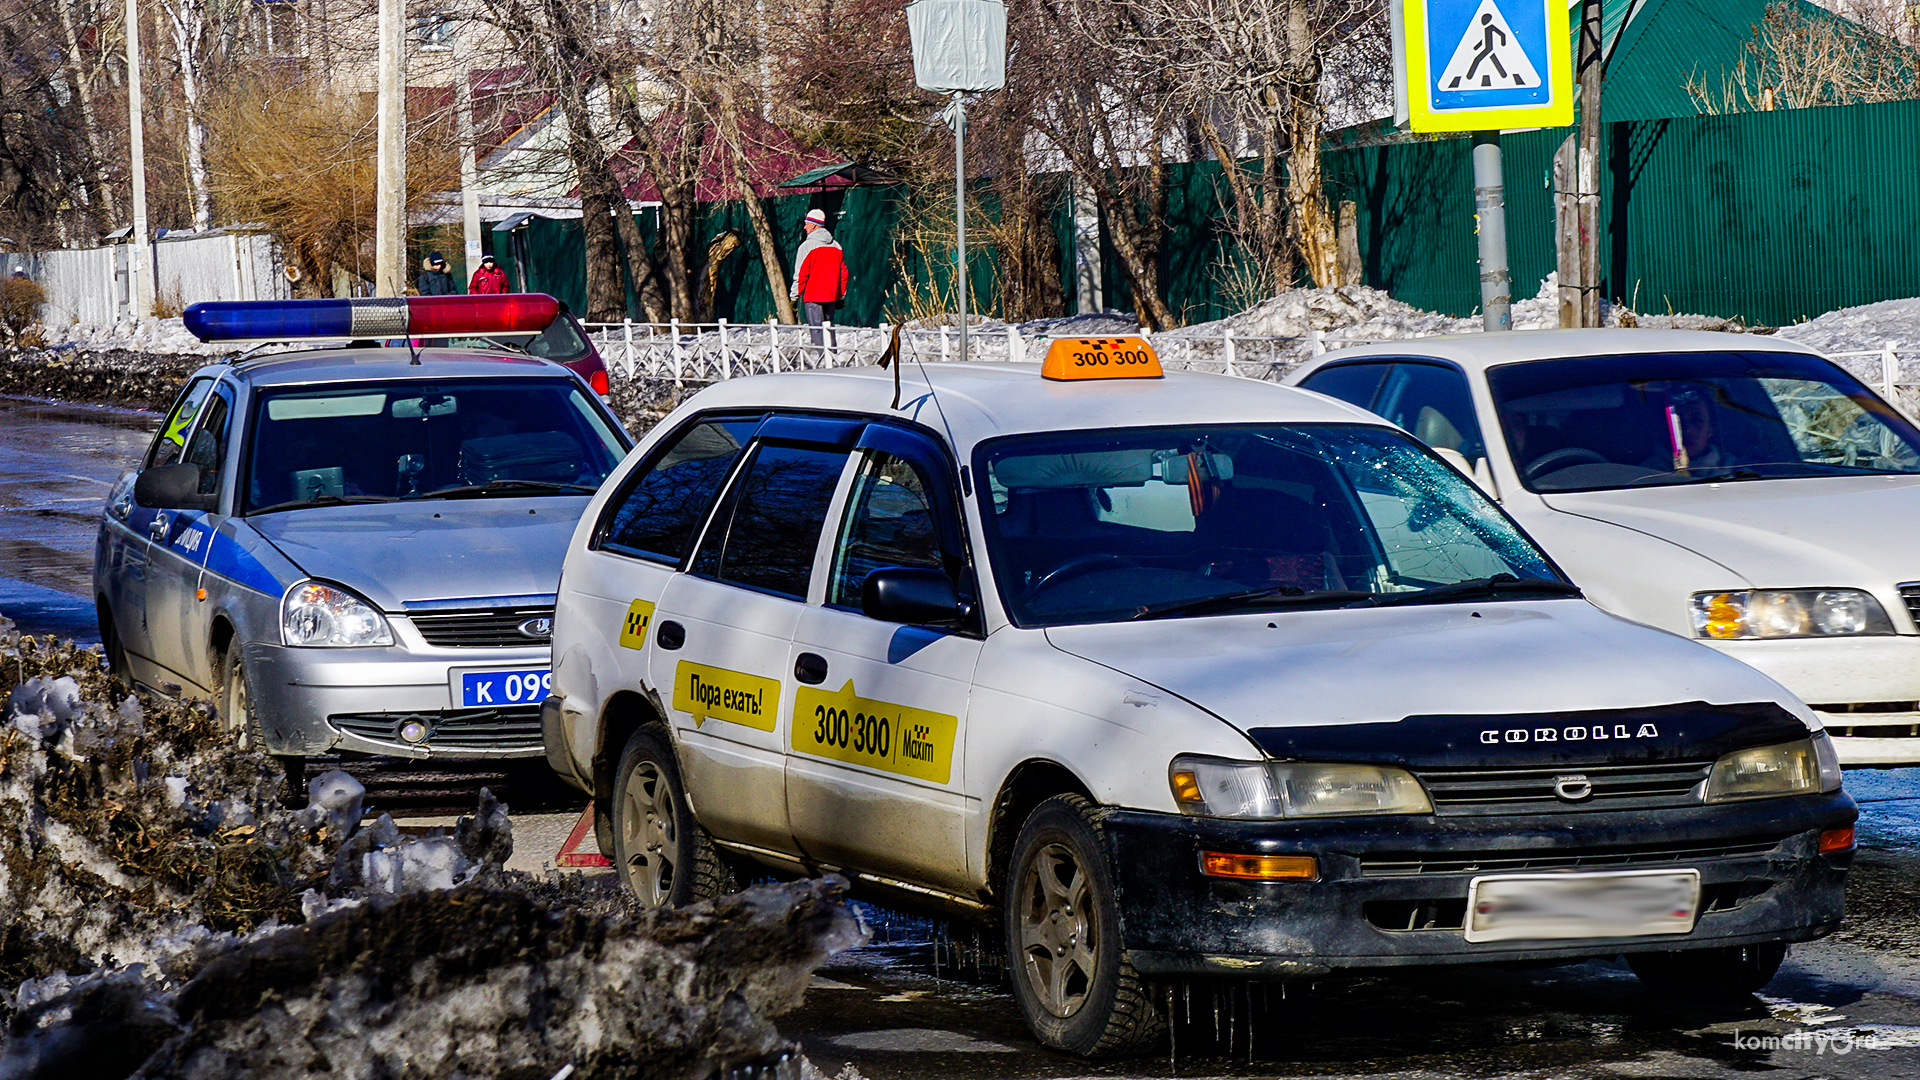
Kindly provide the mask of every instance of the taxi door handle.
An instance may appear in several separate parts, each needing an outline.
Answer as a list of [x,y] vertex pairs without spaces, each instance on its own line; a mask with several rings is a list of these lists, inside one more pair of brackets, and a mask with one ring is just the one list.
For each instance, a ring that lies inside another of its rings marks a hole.
[[662,649],[671,650],[676,650],[684,646],[686,634],[684,627],[680,624],[671,620],[661,621],[656,632],[656,642]]
[[828,673],[828,664],[825,658],[811,652],[801,652],[796,659],[794,671],[796,679],[803,683],[812,684],[819,684],[825,681]]

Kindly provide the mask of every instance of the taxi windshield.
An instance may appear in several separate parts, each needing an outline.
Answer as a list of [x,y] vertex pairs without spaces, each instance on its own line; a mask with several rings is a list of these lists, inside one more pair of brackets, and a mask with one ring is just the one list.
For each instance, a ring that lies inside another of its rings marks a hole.
[[1300,607],[1571,595],[1575,592],[1522,533],[1463,477],[1401,433],[1372,426],[1315,425],[1123,429],[1012,437],[988,442],[978,452],[989,557],[1007,610],[1022,627]]
[[359,383],[322,389],[302,388],[264,392],[256,398],[243,487],[246,514],[332,503],[496,495],[586,494],[594,490],[624,455],[626,442],[574,382],[563,378]]
[[1530,491],[1550,493],[1697,483],[1920,472],[1920,432],[1841,369],[1815,356],[1789,353],[1681,352],[1556,359],[1508,365],[1489,370],[1488,382],[1516,468]]

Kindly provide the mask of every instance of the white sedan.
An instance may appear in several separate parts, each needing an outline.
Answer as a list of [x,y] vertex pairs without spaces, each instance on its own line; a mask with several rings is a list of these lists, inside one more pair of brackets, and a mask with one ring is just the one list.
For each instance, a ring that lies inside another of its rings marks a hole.
[[1587,330],[1480,335],[1389,343],[1333,352],[1293,372],[1287,382],[1361,406],[1401,425],[1472,477],[1544,546],[1596,604],[1620,615],[1702,641],[1759,668],[1813,706],[1849,766],[1920,763],[1920,545],[1920,430],[1834,363],[1789,342],[1697,331]]

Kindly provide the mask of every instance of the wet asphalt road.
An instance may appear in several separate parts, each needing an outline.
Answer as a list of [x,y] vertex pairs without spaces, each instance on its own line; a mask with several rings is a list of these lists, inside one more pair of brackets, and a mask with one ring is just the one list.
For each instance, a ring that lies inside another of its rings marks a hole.
[[[850,1065],[869,1078],[1331,1076],[1376,1077],[1920,1077],[1920,769],[1848,771],[1847,788],[1862,802],[1861,851],[1850,888],[1848,921],[1834,938],[1795,947],[1782,971],[1761,994],[1730,1006],[1656,998],[1644,991],[1623,964],[1606,960],[1553,969],[1447,968],[1352,976],[1217,994],[1204,985],[1168,991],[1176,1022],[1172,1045],[1159,1055],[1120,1062],[1089,1063],[1041,1051],[1032,1042],[1000,974],[979,970],[977,955],[999,950],[972,932],[870,908],[876,942],[830,960],[800,1008],[779,1024],[830,1077]],[[89,589],[92,542],[104,493],[144,450],[160,417],[153,413],[0,398],[0,611],[28,630],[97,641]],[[521,867],[538,870],[549,862],[584,803],[528,767],[471,772],[376,761],[347,763],[369,786],[369,805],[423,828],[470,809],[480,785],[492,786],[514,810]]]

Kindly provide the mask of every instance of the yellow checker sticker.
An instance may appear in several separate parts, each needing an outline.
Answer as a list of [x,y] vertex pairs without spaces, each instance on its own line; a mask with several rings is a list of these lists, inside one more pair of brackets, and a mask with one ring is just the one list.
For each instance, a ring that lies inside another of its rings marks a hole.
[[655,606],[652,602],[634,599],[627,610],[619,640],[620,646],[632,649],[644,649],[647,643],[647,636]]
[[717,719],[769,732],[774,730],[781,685],[779,681],[728,669],[681,661],[676,666],[673,706],[676,710],[693,714],[696,728],[706,719]]
[[856,696],[851,679],[837,693],[800,686],[796,693],[795,720],[790,733],[790,746],[795,752],[865,766],[941,784],[949,783],[957,721],[954,716]]

